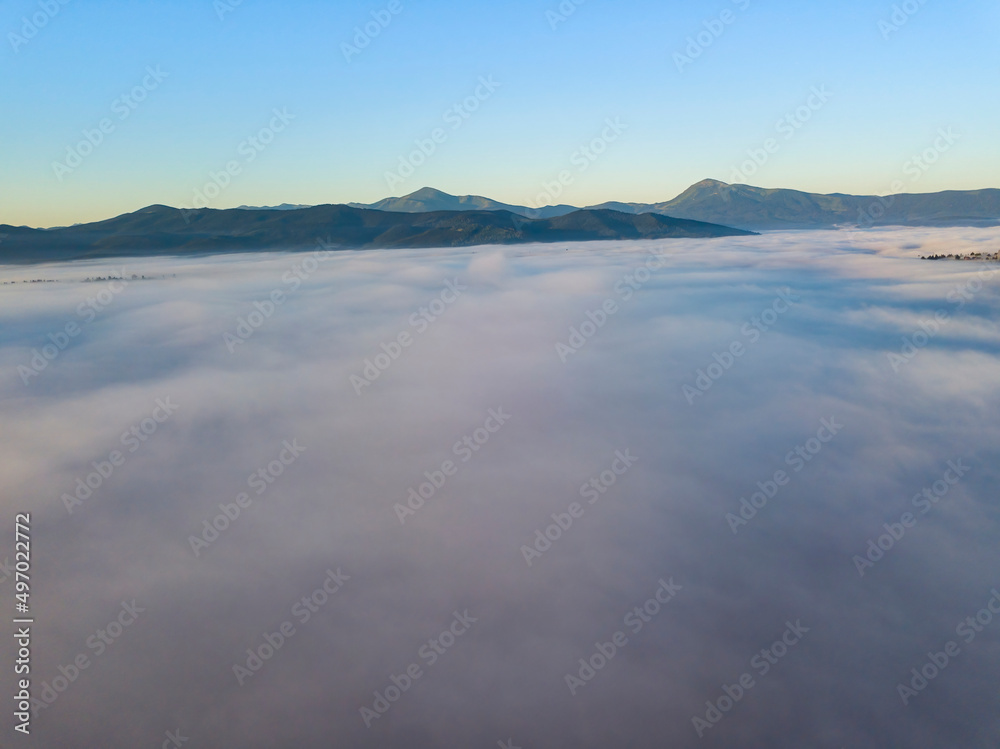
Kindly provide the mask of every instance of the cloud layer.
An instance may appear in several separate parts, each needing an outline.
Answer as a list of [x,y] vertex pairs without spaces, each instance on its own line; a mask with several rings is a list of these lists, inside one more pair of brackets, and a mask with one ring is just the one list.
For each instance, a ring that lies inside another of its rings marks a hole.
[[[650,746],[987,747],[997,743],[1000,620],[955,632],[962,621],[987,607],[997,576],[1000,267],[916,260],[917,254],[998,249],[998,229],[908,229],[861,232],[794,232],[738,239],[410,251],[169,258],[2,269],[3,280],[55,279],[56,283],[7,285],[0,295],[0,478],[3,538],[13,538],[14,513],[31,512],[34,696],[82,653],[90,664],[33,721],[30,747],[158,747],[177,728],[195,746],[496,746],[498,739],[522,747]],[[950,640],[961,651],[905,705],[900,690]],[[287,621],[280,648],[256,670],[248,650],[266,653]],[[132,599],[142,611],[126,627],[109,626]],[[14,650],[2,648],[0,674],[13,674]],[[81,280],[123,272],[125,286]],[[0,582],[2,605],[13,607],[13,582]],[[0,722],[6,736],[14,729],[9,709]]]

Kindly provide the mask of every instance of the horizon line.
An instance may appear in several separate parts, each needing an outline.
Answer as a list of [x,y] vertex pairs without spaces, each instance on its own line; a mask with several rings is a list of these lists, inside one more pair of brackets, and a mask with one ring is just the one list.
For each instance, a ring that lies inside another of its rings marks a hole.
[[152,203],[104,218],[88,221],[42,227],[23,224],[0,223],[0,226],[41,230],[54,230],[100,222],[139,212],[148,208],[161,207],[188,212],[204,210],[276,210],[282,205],[293,205],[299,207],[290,210],[296,210],[339,205],[366,210],[384,210],[370,207],[378,203],[389,200],[402,200],[427,189],[452,198],[481,198],[506,205],[536,211],[565,206],[580,210],[597,209],[607,203],[620,203],[624,205],[653,205],[670,202],[680,197],[693,188],[706,183],[713,183],[725,187],[743,187],[765,191],[785,191],[824,196],[845,196],[867,198],[885,198],[898,195],[933,195],[951,192],[969,193],[1000,189],[996,187],[985,187],[966,189],[951,188],[924,192],[912,192],[902,191],[866,194],[843,192],[817,192],[787,187],[764,187],[741,182],[731,183],[712,178],[706,178],[693,183],[673,197],[665,200],[645,202],[609,199],[602,202],[583,206],[578,206],[567,203],[557,203],[536,207],[507,202],[476,193],[455,194],[427,185],[403,195],[385,197],[368,204],[355,201],[306,204],[284,202],[276,205],[244,205],[224,207],[203,206],[197,207],[175,206],[164,203]]

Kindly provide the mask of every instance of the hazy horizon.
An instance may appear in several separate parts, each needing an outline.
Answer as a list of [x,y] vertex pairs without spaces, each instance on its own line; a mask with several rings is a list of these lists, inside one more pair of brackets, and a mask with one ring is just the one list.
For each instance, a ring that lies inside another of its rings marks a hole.
[[[423,185],[406,194],[400,195],[386,195],[369,203],[375,203],[383,199],[401,198],[422,190],[434,190],[458,197],[468,196],[475,197],[482,197],[513,205],[518,204],[502,200],[486,192],[476,193],[450,193],[429,185]],[[934,194],[939,192],[988,190],[993,189],[1000,189],[991,185],[979,188],[970,188],[959,190],[952,188],[946,188],[930,191],[902,190],[898,193],[887,192],[876,195],[865,195],[860,197],[885,197],[892,194]],[[610,198],[590,205],[599,205],[606,202],[628,202],[649,204],[663,202],[676,198],[690,187],[713,178],[706,178],[690,185],[676,195],[665,198],[643,200],[623,201],[614,198]],[[205,206],[223,210],[238,208],[252,209],[257,208],[268,209],[287,204],[294,205],[287,200],[269,205],[254,205],[244,204],[229,206]],[[184,210],[185,206],[168,205],[164,203],[153,203],[133,208],[113,215],[101,216],[97,221],[131,213],[146,208],[158,205]],[[302,206],[313,207],[321,205],[360,203],[362,201],[349,200],[341,202],[330,202]],[[745,185],[765,189],[785,189],[803,192],[809,192],[786,186],[774,188],[764,188],[760,185]],[[43,226],[32,226],[28,228],[45,228],[54,229],[75,224]],[[842,190],[835,190],[828,193],[817,193],[826,195],[849,194]],[[528,208],[542,208],[560,203],[542,205],[529,205]],[[21,228],[28,224],[13,224],[7,224]],[[585,208],[589,205],[578,205],[577,208]],[[725,183],[729,184],[745,184],[743,183]],[[80,223],[91,223],[91,221],[85,221]]]

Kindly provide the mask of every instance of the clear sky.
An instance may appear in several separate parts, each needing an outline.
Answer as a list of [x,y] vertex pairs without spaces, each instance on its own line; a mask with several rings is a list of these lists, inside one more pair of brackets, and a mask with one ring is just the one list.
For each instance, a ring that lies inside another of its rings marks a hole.
[[[583,205],[612,200],[651,202],[667,200],[704,177],[820,192],[887,193],[895,181],[911,192],[1000,187],[1000,97],[998,91],[1000,4],[986,0],[909,0],[901,5],[870,0],[720,0],[688,3],[531,0],[479,3],[433,0],[360,3],[244,0],[162,0],[151,2],[92,0],[5,0],[0,11],[0,224],[51,226],[104,218],[153,204],[194,206],[199,189],[210,207],[289,203],[370,202],[430,185],[454,194],[482,194],[510,203],[564,202]],[[762,163],[738,177],[751,151]],[[411,157],[420,140],[430,155]],[[912,161],[928,149],[932,164]],[[378,35],[354,38],[366,26]]]

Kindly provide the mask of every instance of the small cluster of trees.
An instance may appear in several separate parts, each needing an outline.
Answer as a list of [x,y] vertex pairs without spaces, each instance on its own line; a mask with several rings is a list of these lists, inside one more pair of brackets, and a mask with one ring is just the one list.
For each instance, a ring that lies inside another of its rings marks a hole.
[[[82,282],[101,282],[129,280],[151,280],[155,277],[147,277],[146,275],[132,274],[130,278],[120,274],[116,276],[112,275],[104,277],[86,277]],[[8,285],[24,283],[54,283],[56,279],[31,279],[27,280],[20,280],[0,281],[0,285]],[[175,273],[168,277],[176,277]]]
[[926,256],[920,256],[920,259],[935,260],[947,259],[960,260],[992,260],[996,261],[1000,260],[1000,252],[990,253],[975,252],[962,255],[958,254],[937,254]]

